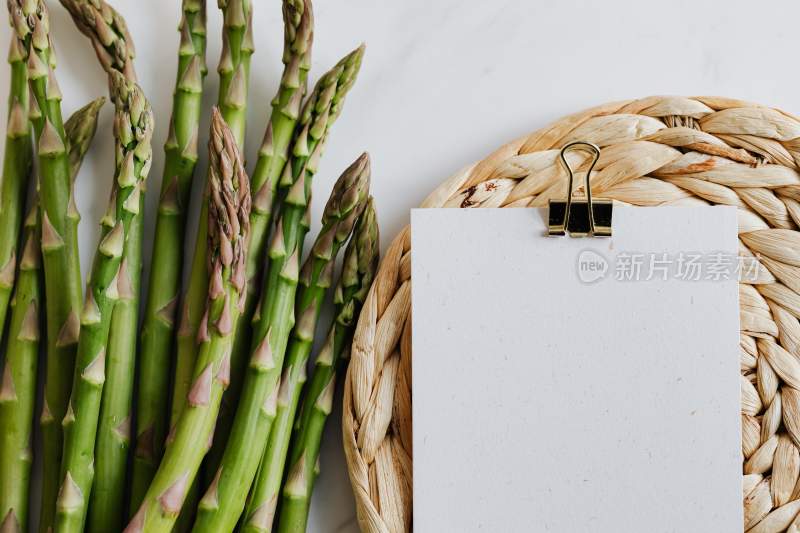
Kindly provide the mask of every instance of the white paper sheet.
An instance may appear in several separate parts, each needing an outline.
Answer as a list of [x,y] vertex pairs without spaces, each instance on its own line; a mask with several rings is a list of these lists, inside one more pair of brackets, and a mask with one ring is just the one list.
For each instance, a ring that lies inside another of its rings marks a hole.
[[637,208],[616,206],[612,239],[546,238],[543,209],[414,210],[412,214],[413,330],[414,519],[416,532],[651,532],[734,532],[742,529],[738,296],[735,259],[737,252],[735,208]]

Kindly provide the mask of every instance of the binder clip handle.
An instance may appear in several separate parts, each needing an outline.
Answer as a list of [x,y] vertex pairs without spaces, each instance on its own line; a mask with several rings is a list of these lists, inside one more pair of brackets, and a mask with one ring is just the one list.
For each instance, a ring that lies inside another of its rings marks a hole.
[[[569,143],[562,148],[559,155],[561,162],[567,170],[568,178],[568,186],[565,200],[549,200],[549,236],[562,236],[568,233],[573,237],[592,236],[602,237],[611,236],[611,227],[613,203],[609,200],[603,199],[593,199],[590,182],[590,175],[600,156],[600,149],[594,144],[583,141],[575,141]],[[593,156],[585,177],[585,199],[573,199],[573,192],[574,172],[566,158],[566,153],[575,150],[580,150],[588,152]]]

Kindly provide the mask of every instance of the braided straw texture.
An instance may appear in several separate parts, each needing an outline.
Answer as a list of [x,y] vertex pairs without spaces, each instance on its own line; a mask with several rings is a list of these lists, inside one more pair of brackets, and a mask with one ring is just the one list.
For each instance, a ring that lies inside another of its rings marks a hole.
[[[566,174],[558,160],[560,146],[579,139],[600,145],[602,154],[590,178],[594,195],[639,206],[723,204],[737,206],[741,255],[759,259],[758,279],[740,285],[742,430],[744,531],[756,532],[800,531],[800,323],[800,119],[778,110],[727,97],[653,97],[603,105],[565,118],[504,145],[483,160],[454,174],[427,197],[422,207],[537,207],[566,194]],[[345,450],[361,528],[365,532],[404,532],[412,529],[411,268],[410,230],[406,226],[389,247],[359,318],[345,385],[343,424]],[[570,164],[584,170],[576,173],[575,188],[580,191],[589,161],[572,152]]]

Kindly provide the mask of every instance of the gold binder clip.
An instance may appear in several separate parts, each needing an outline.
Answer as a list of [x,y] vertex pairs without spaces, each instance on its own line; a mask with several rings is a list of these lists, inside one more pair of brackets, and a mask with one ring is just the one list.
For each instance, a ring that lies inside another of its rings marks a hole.
[[[575,237],[593,236],[604,237],[611,236],[612,210],[613,205],[611,200],[592,198],[590,183],[590,173],[599,159],[600,149],[592,143],[581,141],[575,141],[566,145],[561,149],[560,158],[568,173],[568,186],[566,200],[549,200],[549,236],[562,236],[569,232],[570,236]],[[585,179],[585,190],[586,198],[573,200],[572,194],[573,182],[573,171],[566,159],[565,153],[573,149],[586,151],[591,153],[593,158]]]

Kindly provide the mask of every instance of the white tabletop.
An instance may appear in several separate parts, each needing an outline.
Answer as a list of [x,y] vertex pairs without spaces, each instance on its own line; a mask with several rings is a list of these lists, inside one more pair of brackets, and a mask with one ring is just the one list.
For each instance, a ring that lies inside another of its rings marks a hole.
[[[337,175],[365,149],[373,157],[373,186],[385,245],[408,220],[408,209],[418,204],[431,189],[451,173],[506,141],[564,115],[602,102],[656,94],[717,94],[741,98],[800,112],[800,75],[794,61],[799,44],[800,3],[789,0],[757,2],[742,0],[605,1],[455,0],[317,0],[312,79],[363,40],[368,46],[361,75],[332,134],[316,181],[315,232],[323,201]],[[161,146],[165,140],[175,74],[179,0],[117,0],[112,2],[126,18],[138,49],[136,69],[156,112],[158,126],[153,144]],[[247,156],[252,166],[279,76],[282,39],[279,1],[255,2],[255,37]],[[106,91],[106,82],[90,47],[55,0],[50,0],[52,25],[59,61],[57,73],[64,96],[65,115]],[[82,214],[81,237],[84,272],[89,267],[98,234],[97,222],[107,201],[113,159],[110,104],[103,112],[100,133],[79,180],[78,206]],[[327,436],[310,531],[354,531],[352,500],[344,466],[338,416]],[[207,103],[216,99],[220,17],[214,1],[209,0]],[[149,191],[147,232],[151,231],[164,154],[156,149]],[[6,100],[8,69],[0,69],[0,101]],[[9,26],[0,25],[0,43],[9,42]]]

